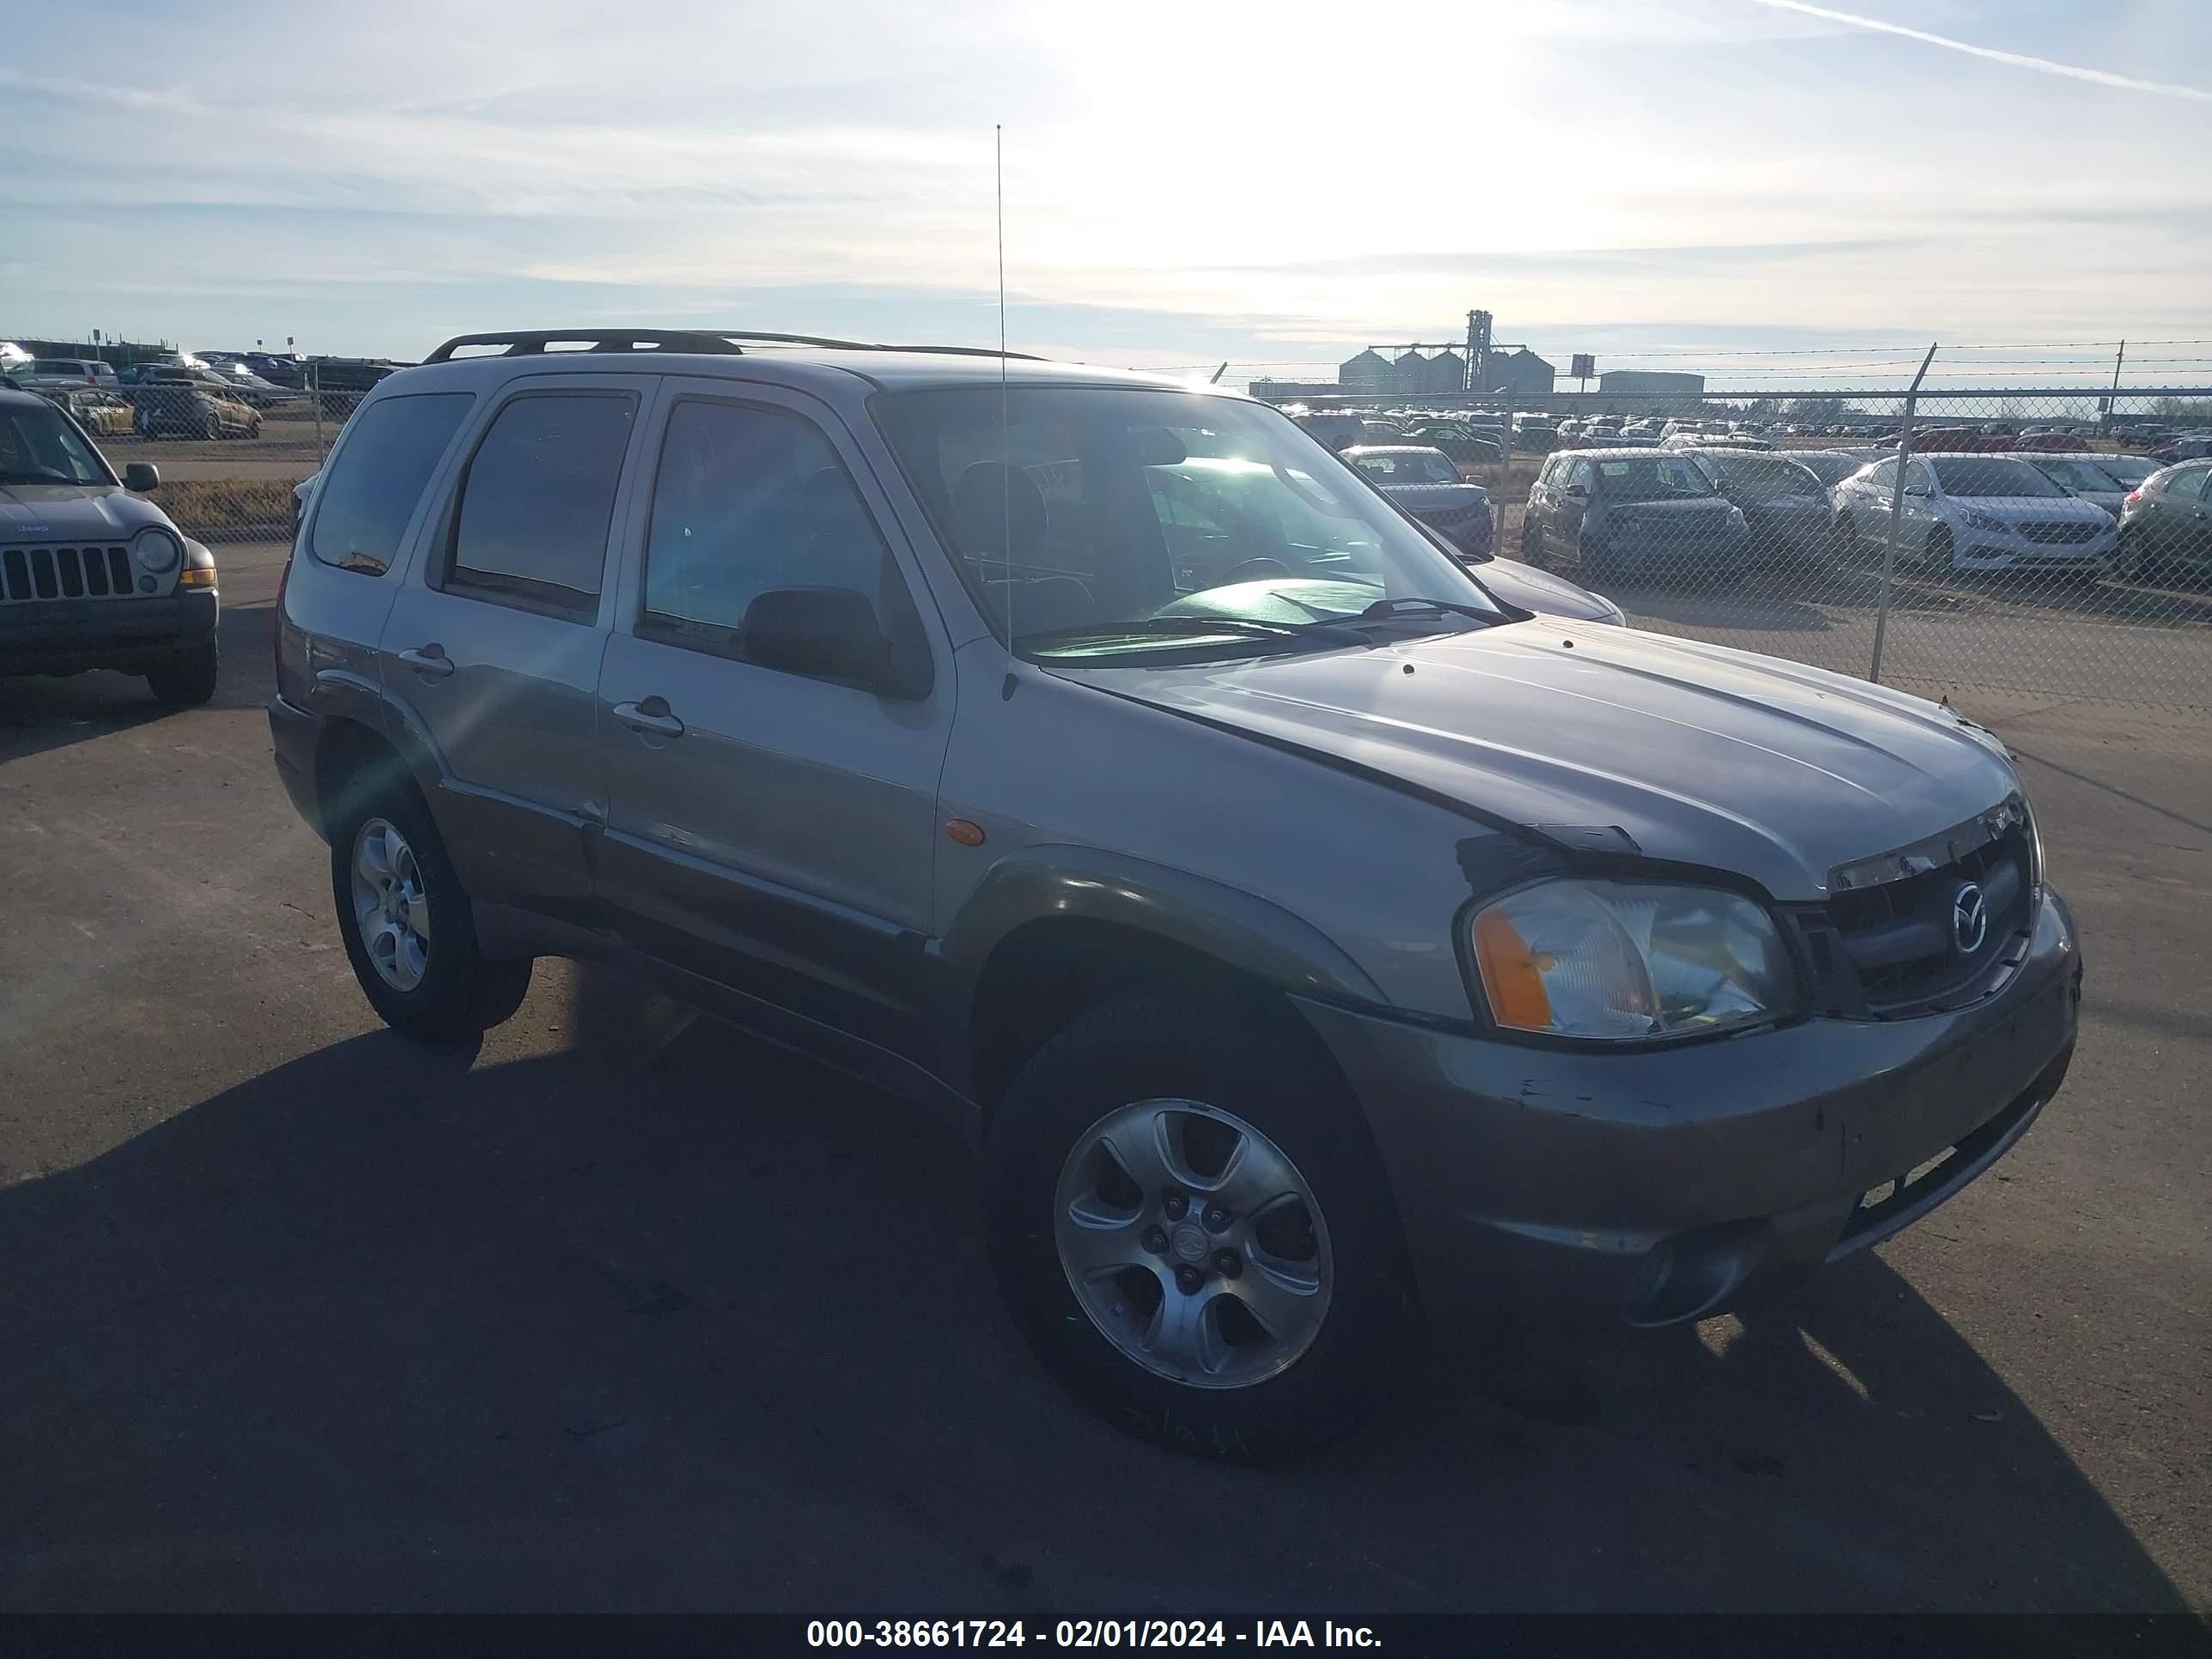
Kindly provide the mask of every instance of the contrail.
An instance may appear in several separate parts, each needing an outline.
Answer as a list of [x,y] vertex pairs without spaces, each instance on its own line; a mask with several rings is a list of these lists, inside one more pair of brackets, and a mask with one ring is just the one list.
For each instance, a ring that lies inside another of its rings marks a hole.
[[1883,20],[1796,0],[1750,0],[1753,3],[1875,32],[1891,34],[2002,64],[2125,90],[2212,102],[2212,91],[2180,84],[2154,82],[1978,45]]

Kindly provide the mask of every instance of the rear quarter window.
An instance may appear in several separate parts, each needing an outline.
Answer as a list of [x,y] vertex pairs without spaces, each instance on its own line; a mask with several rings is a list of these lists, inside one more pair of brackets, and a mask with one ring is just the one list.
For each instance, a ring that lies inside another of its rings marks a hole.
[[391,397],[370,404],[357,413],[328,475],[318,488],[308,550],[316,560],[334,568],[378,576],[388,570],[432,472],[474,400],[474,393],[455,392]]

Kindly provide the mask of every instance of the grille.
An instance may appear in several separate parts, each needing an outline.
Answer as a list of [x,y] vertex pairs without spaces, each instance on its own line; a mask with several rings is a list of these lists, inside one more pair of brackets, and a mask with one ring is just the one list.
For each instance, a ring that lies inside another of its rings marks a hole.
[[[1833,894],[1827,913],[1874,1012],[1892,1013],[1958,994],[2013,955],[2029,920],[2034,878],[2031,836],[2024,811],[2001,808],[1944,838],[1955,848],[1978,831],[1984,838],[1937,863],[1929,856],[1901,855],[1895,862],[1909,869],[1890,879],[1850,886]],[[1979,890],[1986,919],[1983,938],[1974,950],[1961,951],[1954,923],[1954,907],[1962,890],[1970,884]]]
[[2076,522],[2034,521],[2023,523],[2017,526],[2020,535],[2027,541],[2041,544],[2081,544],[2093,539],[2100,526],[2091,524]]
[[0,599],[10,604],[61,599],[125,598],[134,593],[134,574],[125,547],[33,546],[0,549]]

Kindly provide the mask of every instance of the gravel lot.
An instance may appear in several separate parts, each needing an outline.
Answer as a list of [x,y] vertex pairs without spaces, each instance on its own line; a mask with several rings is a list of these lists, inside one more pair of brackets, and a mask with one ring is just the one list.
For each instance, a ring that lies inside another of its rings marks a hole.
[[2212,730],[2044,696],[1970,702],[2017,747],[2090,957],[2081,1048],[2067,1089],[2014,1155],[1936,1217],[1784,1304],[1652,1337],[1595,1340],[1501,1377],[1468,1331],[1371,1431],[1315,1462],[1268,1472],[1201,1467],[1127,1442],[1081,1413],[1035,1368],[996,1307],[977,1231],[974,1163],[957,1140],[893,1101],[594,973],[544,963],[523,1012],[472,1053],[427,1053],[375,1026],[335,943],[324,852],[285,805],[267,760],[269,611],[281,549],[224,548],[226,682],[215,706],[163,715],[118,676],[0,684],[0,1595],[6,1608],[774,1608],[817,1614],[1275,1613],[1486,1608],[2204,1609],[2212,1597],[2212,1169],[2201,1103],[2212,1059],[2206,941],[2212,937]]

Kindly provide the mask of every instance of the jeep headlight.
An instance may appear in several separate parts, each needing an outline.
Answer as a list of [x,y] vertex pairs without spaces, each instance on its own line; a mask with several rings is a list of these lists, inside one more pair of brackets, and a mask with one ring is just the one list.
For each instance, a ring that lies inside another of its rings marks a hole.
[[158,575],[174,568],[181,555],[181,542],[174,533],[162,526],[149,525],[132,536],[130,546],[134,561],[147,573]]
[[1539,884],[1496,900],[1474,915],[1470,952],[1490,1013],[1500,1026],[1522,1031],[1603,1042],[1691,1036],[1766,1022],[1794,1012],[1798,998],[1796,972],[1774,922],[1760,904],[1717,889],[1608,880],[1561,879]]

